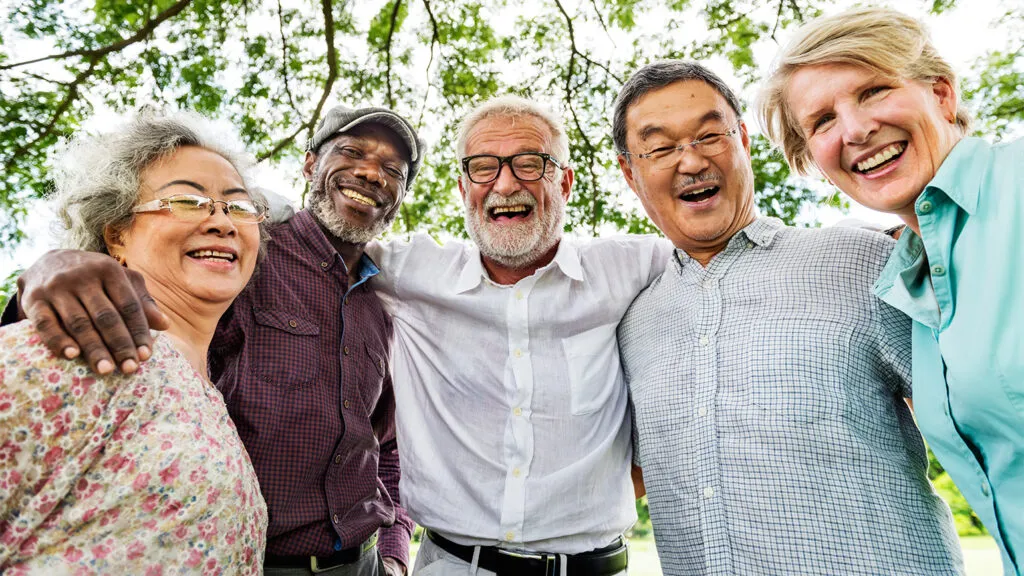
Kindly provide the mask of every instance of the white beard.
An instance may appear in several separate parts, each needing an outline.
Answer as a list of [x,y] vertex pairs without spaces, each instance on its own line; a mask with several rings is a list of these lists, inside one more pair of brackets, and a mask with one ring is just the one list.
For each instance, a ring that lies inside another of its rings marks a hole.
[[509,225],[498,226],[488,219],[487,212],[492,205],[532,204],[536,213],[536,201],[529,192],[522,190],[498,201],[490,201],[492,195],[497,196],[494,192],[489,193],[482,203],[484,208],[479,209],[466,199],[465,205],[466,227],[469,234],[478,247],[482,255],[507,268],[514,269],[522,269],[537,261],[561,240],[566,201],[558,192],[549,195],[543,214],[535,217],[526,222]]

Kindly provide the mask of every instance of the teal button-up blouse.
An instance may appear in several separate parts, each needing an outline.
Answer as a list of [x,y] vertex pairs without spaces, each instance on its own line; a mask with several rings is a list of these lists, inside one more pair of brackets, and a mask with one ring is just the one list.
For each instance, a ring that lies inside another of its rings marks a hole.
[[929,445],[1001,548],[1005,573],[1010,576],[1024,576],[1024,387],[1024,139],[994,146],[981,139],[966,138],[956,145],[915,204],[921,235],[906,229],[876,284],[875,293],[883,300],[913,318],[913,403],[918,423]]

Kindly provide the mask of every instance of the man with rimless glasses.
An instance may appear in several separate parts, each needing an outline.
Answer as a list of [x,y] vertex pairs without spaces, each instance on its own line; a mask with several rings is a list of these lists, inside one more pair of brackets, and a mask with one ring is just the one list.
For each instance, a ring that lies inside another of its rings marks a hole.
[[928,483],[926,450],[909,408],[911,352],[909,319],[873,296],[872,287],[894,244],[889,236],[855,228],[797,229],[756,214],[748,132],[740,117],[740,102],[720,78],[698,64],[670,60],[642,68],[623,86],[615,105],[613,135],[623,174],[654,222],[677,247],[666,271],[638,296],[621,322],[619,340],[635,416],[635,459],[642,468],[661,564],[666,575],[802,574],[909,575],[963,574],[963,563],[950,512]]

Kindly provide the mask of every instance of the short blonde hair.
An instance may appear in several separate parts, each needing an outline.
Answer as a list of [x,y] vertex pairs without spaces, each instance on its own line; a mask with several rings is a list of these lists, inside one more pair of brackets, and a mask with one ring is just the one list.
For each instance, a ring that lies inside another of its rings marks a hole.
[[552,135],[554,148],[550,152],[560,164],[569,165],[569,144],[564,124],[559,116],[547,107],[535,101],[513,95],[504,95],[490,99],[470,111],[459,123],[457,142],[457,159],[460,164],[465,156],[468,136],[474,127],[481,121],[492,118],[509,118],[515,120],[521,117],[535,117],[548,127]]
[[960,103],[956,75],[951,65],[938,54],[923,23],[893,9],[868,7],[851,9],[835,15],[814,20],[798,30],[793,38],[777,57],[757,101],[757,113],[763,130],[774,143],[781,148],[791,168],[798,173],[806,176],[815,165],[810,155],[805,137],[787,104],[786,91],[791,78],[801,67],[828,64],[848,64],[863,67],[889,78],[925,81],[941,78],[948,79],[958,97],[956,124],[963,134],[969,133],[971,118],[965,107]]

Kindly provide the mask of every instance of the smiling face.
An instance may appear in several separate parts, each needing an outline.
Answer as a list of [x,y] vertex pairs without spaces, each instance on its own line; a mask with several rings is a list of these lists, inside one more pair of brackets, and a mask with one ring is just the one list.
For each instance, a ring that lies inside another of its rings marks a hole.
[[626,113],[626,146],[632,154],[646,153],[728,132],[739,124],[740,130],[728,138],[724,151],[707,157],[689,147],[682,154],[676,153],[674,162],[663,167],[648,159],[619,157],[619,163],[628,184],[638,196],[655,225],[679,248],[702,261],[720,251],[731,237],[754,220],[753,176],[750,163],[750,145],[746,129],[724,97],[708,84],[698,80],[685,80],[648,92],[629,107]]
[[[126,266],[141,273],[150,291],[158,301],[167,306],[190,305],[196,301],[227,306],[245,286],[253,272],[259,251],[260,235],[258,224],[236,224],[223,211],[223,205],[219,205],[214,214],[198,221],[183,220],[166,210],[136,214],[126,229],[118,231],[108,227],[105,234],[109,253],[125,260]],[[201,195],[217,200],[250,200],[242,179],[231,163],[215,152],[195,146],[185,146],[144,169],[140,175],[140,190],[137,204],[181,194]]]
[[886,78],[864,67],[842,64],[829,64],[804,67],[796,71],[790,79],[786,91],[786,101],[796,122],[806,141],[812,160],[831,182],[858,202],[873,209],[897,214],[916,227],[914,203],[960,137],[955,121],[957,107],[956,94],[948,80],[942,78],[931,81]]
[[399,137],[390,130],[378,124],[369,123],[358,125],[322,144],[317,154],[307,152],[303,173],[311,183],[310,210],[324,228],[342,241],[357,244],[365,244],[389,228],[397,215],[406,191],[406,183],[409,167],[409,154]]
[[[535,265],[553,251],[561,237],[565,206],[571,192],[573,173],[571,168],[557,168],[548,162],[544,177],[535,181],[523,181],[516,178],[508,164],[503,165],[497,180],[483,184],[472,183],[464,173],[459,180],[459,188],[465,205],[467,230],[485,258],[505,268],[520,269]],[[480,121],[473,127],[466,140],[465,156],[484,154],[506,156],[526,152],[554,153],[553,138],[550,128],[540,119],[532,116],[508,117],[494,116]],[[566,158],[556,158],[563,165]]]

